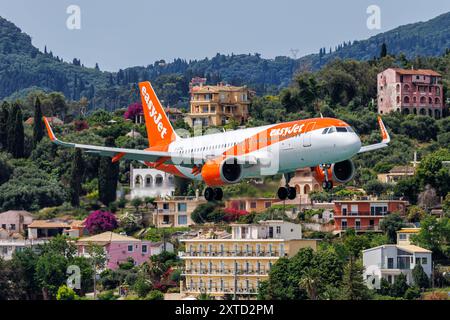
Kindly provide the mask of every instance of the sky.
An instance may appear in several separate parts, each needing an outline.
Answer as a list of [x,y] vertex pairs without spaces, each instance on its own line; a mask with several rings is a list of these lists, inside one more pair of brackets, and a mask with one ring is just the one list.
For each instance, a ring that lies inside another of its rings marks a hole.
[[[144,66],[162,58],[170,62],[173,58],[200,59],[218,54],[260,53],[264,58],[273,58],[280,55],[300,57],[307,54],[318,52],[321,47],[329,48],[348,40],[361,40],[404,24],[428,20],[440,14],[450,11],[450,0],[419,1],[413,0],[316,0],[312,1],[292,0],[133,0],[120,1],[100,0],[1,0],[0,5],[0,15],[15,24],[32,37],[33,44],[43,51],[44,46],[66,61],[78,58],[86,66],[93,67],[97,62],[102,70],[113,71],[132,66]],[[366,22],[370,15],[366,11],[371,4],[380,7],[380,29],[369,29]],[[70,5],[77,5],[80,9],[80,29],[69,29],[66,23],[71,14],[66,13]]]

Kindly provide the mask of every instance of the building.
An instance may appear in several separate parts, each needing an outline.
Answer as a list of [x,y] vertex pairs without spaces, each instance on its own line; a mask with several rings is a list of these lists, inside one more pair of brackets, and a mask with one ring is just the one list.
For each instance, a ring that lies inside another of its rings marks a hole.
[[13,239],[0,239],[0,259],[7,260],[11,260],[14,252],[19,252],[27,248],[32,248],[36,251],[39,245],[45,244],[48,241],[44,240],[33,240],[17,239]]
[[181,119],[183,119],[184,116],[183,111],[178,108],[168,106],[164,108],[166,114],[170,121],[173,123]]
[[398,231],[397,232],[397,244],[402,245],[410,245],[411,243],[411,235],[416,235],[420,232],[420,228],[402,228]]
[[245,198],[235,198],[225,201],[225,208],[229,209],[240,210],[244,210],[248,212],[258,212],[256,213],[262,212],[266,210],[272,206],[272,204],[280,200],[276,198],[259,198],[247,197]]
[[66,235],[71,237],[76,238],[83,236],[86,232],[84,225],[84,221],[76,220],[65,220],[52,219],[48,220],[34,220],[28,227],[28,239],[32,240],[41,239],[46,239],[54,237],[58,235]]
[[377,175],[377,177],[380,182],[387,183],[396,183],[401,179],[413,176],[415,173],[415,167],[411,166],[395,166],[387,173],[382,173]]
[[152,241],[144,241],[112,232],[105,232],[103,233],[88,237],[79,239],[76,243],[78,250],[78,254],[82,256],[89,256],[88,248],[90,244],[95,244],[103,247],[107,257],[107,268],[112,269],[117,269],[121,263],[127,262],[131,258],[137,266],[147,261],[152,254],[151,249]]
[[445,106],[443,93],[442,76],[433,70],[421,69],[416,70],[412,69],[388,68],[377,75],[377,81],[378,93],[377,97],[378,107],[378,113],[384,114],[396,111],[406,114],[413,114],[428,115],[437,118],[442,117]]
[[292,257],[302,248],[309,247],[317,250],[317,240],[307,239],[302,239],[301,225],[278,220],[262,221],[256,224],[232,224],[232,238],[220,239],[214,236],[209,237],[205,236],[181,240],[185,248],[185,252],[179,252],[179,256],[184,260],[185,268],[182,273],[186,280],[180,284],[183,295],[197,295],[201,293],[206,293],[218,297],[235,294],[239,296],[256,297],[259,282],[268,278],[269,271],[275,262],[281,257]]
[[203,197],[201,199],[199,196],[193,197],[181,197],[159,198],[155,200],[156,207],[153,214],[153,224],[157,227],[185,227],[195,224],[191,219],[191,214],[199,204],[206,203]]
[[339,233],[349,228],[351,228],[358,232],[359,231],[379,231],[379,222],[387,215],[394,212],[398,212],[402,215],[404,215],[406,211],[407,201],[397,200],[340,200],[334,202],[334,210],[335,232]]
[[150,245],[151,250],[151,255],[158,255],[162,253],[164,251],[172,252],[174,251],[174,247],[172,243],[160,241],[161,242],[152,242]]
[[417,234],[421,228],[403,228],[397,232],[397,244],[388,245],[384,245],[368,249],[363,251],[363,264],[365,268],[364,276],[369,285],[379,288],[381,278],[386,279],[389,283],[393,284],[396,277],[402,273],[406,276],[408,284],[413,284],[412,271],[417,264],[421,264],[428,277],[431,278],[432,270],[432,251],[410,244],[410,234]]
[[0,228],[6,230],[10,235],[14,233],[19,233],[26,234],[28,227],[33,221],[33,217],[31,213],[24,211],[11,210],[1,213],[0,214]]
[[232,119],[242,125],[249,117],[248,107],[250,104],[250,99],[253,94],[246,86],[241,87],[219,84],[215,86],[205,85],[201,82],[197,85],[191,85],[191,89],[190,112],[186,115],[185,120],[191,127],[195,124],[200,124],[203,126],[217,126],[224,125]]
[[131,165],[130,170],[130,187],[131,193],[130,195],[131,199],[137,198],[154,197],[161,197],[172,196],[175,190],[174,177],[173,175],[156,169],[148,168],[133,168]]

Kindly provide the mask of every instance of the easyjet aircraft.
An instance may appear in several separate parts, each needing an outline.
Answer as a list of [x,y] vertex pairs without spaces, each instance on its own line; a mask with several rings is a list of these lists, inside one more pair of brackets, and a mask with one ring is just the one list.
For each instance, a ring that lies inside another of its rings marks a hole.
[[50,139],[56,144],[64,147],[79,148],[100,156],[111,157],[113,162],[123,159],[137,160],[151,167],[182,177],[204,181],[207,186],[203,194],[207,200],[221,200],[224,195],[220,186],[239,182],[246,178],[254,178],[283,173],[287,185],[278,189],[278,196],[281,200],[296,198],[296,189],[288,185],[297,168],[311,167],[317,179],[322,182],[323,189],[331,189],[334,183],[346,183],[354,177],[355,169],[351,158],[357,154],[385,147],[391,141],[382,120],[378,118],[382,136],[382,142],[362,147],[359,137],[349,125],[343,121],[331,118],[315,118],[212,134],[182,139],[174,130],[149,81],[139,84],[149,144],[150,148],[139,150],[63,142],[56,138],[46,118],[44,120]]

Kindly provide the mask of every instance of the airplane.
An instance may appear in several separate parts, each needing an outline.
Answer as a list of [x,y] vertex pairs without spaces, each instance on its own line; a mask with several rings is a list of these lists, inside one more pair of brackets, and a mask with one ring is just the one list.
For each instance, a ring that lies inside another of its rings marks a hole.
[[339,119],[322,117],[287,122],[191,137],[182,138],[176,133],[150,83],[146,81],[139,84],[145,122],[150,147],[142,150],[80,144],[60,141],[55,136],[47,118],[43,118],[50,140],[58,146],[81,149],[91,154],[112,158],[112,163],[122,159],[137,160],[148,166],[185,178],[203,181],[206,185],[204,196],[207,201],[220,201],[223,197],[222,186],[241,182],[243,179],[260,178],[281,173],[284,177],[285,186],[279,188],[277,193],[279,200],[296,199],[296,189],[288,184],[298,168],[310,167],[316,179],[322,183],[323,190],[331,190],[335,184],[341,184],[349,182],[355,174],[355,167],[351,158],[357,154],[375,150],[386,147],[390,141],[390,137],[381,118],[377,117],[383,141],[362,147],[360,139],[350,125]]

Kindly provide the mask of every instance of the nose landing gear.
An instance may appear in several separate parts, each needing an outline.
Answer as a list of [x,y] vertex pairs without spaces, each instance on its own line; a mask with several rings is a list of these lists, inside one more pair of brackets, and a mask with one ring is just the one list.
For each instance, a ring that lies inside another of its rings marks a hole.
[[223,197],[223,190],[220,188],[215,188],[207,187],[204,192],[204,196],[207,201],[221,201]]

